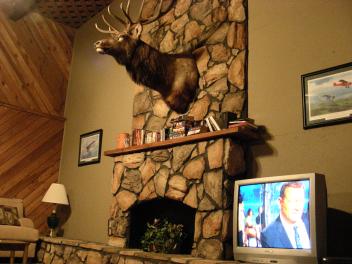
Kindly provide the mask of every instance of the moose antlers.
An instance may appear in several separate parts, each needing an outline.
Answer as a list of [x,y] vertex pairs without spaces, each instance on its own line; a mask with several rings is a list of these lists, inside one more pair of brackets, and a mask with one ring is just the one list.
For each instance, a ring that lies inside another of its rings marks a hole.
[[[129,13],[130,7],[130,0],[127,0],[127,2],[124,6],[124,0],[120,3],[120,8],[127,19],[127,22],[123,19],[116,15],[111,12],[110,6],[108,6],[108,11],[109,15],[119,21],[124,27],[126,32],[130,31],[131,25],[137,24],[141,24],[141,25],[153,22],[155,20],[159,17],[163,1],[164,0],[160,0],[157,7],[154,15],[153,16],[146,19],[141,19],[142,9],[143,11],[145,0],[143,0],[139,10],[138,16],[136,22],[133,21]],[[115,34],[119,34],[121,32],[120,31],[111,25],[107,20],[103,14],[102,18],[104,22],[108,27],[110,29],[106,30],[102,29],[95,23],[95,26],[97,30],[103,33]]]
[[150,23],[159,17],[163,1],[159,0],[154,15],[146,19],[140,19],[144,4],[144,0],[139,11],[137,22],[134,22],[129,15],[130,4],[130,0],[126,1],[128,2],[123,1],[120,6],[125,18],[114,15],[108,7],[108,13],[124,26],[124,30],[120,31],[111,25],[103,15],[102,18],[108,29],[102,29],[96,24],[95,26],[99,32],[112,34],[107,38],[95,42],[95,48],[98,53],[110,55],[121,65],[125,66],[128,73],[134,82],[141,84],[154,90],[159,92],[166,103],[171,109],[179,113],[185,113],[189,105],[194,99],[198,85],[198,79],[199,75],[196,63],[192,54],[173,54],[163,53],[144,42],[140,38],[142,30],[142,24]]

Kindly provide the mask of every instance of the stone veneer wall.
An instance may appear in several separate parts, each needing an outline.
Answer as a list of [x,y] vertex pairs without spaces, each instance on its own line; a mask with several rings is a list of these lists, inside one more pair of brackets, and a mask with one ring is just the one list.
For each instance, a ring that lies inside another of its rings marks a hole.
[[[200,77],[196,100],[191,104],[187,114],[195,117],[196,120],[202,120],[206,117],[215,113],[228,111],[243,115],[243,107],[247,96],[245,79],[247,56],[247,33],[246,0],[176,0],[169,11],[158,20],[143,27],[142,40],[164,53],[174,53],[191,52],[195,55]],[[146,129],[153,131],[157,131],[170,124],[170,120],[178,115],[165,104],[158,92],[144,87],[137,87],[133,108],[133,121],[132,128]],[[143,14],[149,14],[153,12],[156,0],[148,0]]]
[[[194,242],[192,255],[216,259],[227,258],[232,253],[231,236],[231,210],[232,188],[234,177],[245,169],[242,145],[225,138],[214,141],[206,141],[167,149],[116,157],[112,182],[113,197],[109,222],[109,244],[125,247],[128,243],[130,216],[129,208],[142,201],[165,197],[180,201],[196,210]],[[245,73],[246,73],[247,35],[246,0],[178,0],[173,3],[167,0],[163,8],[169,10],[158,20],[143,27],[142,39],[162,52],[171,53],[189,52],[193,50],[200,75],[197,97],[191,105],[187,114],[193,116],[197,120],[202,120],[207,116],[226,111],[243,115],[246,96]],[[143,129],[157,131],[170,124],[170,120],[179,114],[171,111],[161,98],[159,93],[144,87],[137,87],[133,107],[133,129]],[[153,13],[157,0],[148,0],[142,15],[147,16]]]

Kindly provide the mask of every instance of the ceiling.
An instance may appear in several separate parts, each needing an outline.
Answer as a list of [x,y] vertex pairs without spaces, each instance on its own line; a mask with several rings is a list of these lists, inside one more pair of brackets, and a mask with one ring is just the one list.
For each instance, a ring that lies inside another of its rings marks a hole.
[[[32,11],[37,12],[46,17],[54,21],[73,28],[78,28],[92,17],[94,16],[114,1],[115,0],[0,0],[0,8],[7,16],[9,18],[16,21]],[[159,0],[147,0],[144,7],[148,6],[144,11],[143,9],[142,17],[148,17],[154,14],[150,13],[154,11]],[[163,0],[161,12],[165,12],[173,2],[173,0]],[[143,2],[134,0],[131,3],[131,9],[137,6]]]
[[84,23],[103,9],[110,4],[114,0],[37,0],[36,6],[36,10],[43,15],[55,21],[66,25],[74,28],[78,28]]

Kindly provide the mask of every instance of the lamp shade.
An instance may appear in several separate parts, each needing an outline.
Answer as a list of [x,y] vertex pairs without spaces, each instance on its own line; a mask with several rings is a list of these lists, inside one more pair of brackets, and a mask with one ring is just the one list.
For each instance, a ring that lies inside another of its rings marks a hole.
[[52,183],[48,190],[44,196],[42,200],[42,202],[52,203],[59,204],[63,204],[67,205],[69,204],[65,188],[66,187],[62,184],[56,183]]

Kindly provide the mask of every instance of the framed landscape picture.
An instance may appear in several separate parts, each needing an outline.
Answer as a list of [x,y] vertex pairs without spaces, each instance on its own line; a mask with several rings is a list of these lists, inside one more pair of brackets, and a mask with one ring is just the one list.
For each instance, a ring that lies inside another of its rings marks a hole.
[[98,130],[87,133],[80,135],[79,153],[79,157],[78,166],[82,166],[95,163],[99,163],[100,162],[101,150],[102,138],[103,132],[101,128],[100,130]]
[[303,113],[304,127],[305,129],[334,124],[345,122],[351,122],[352,118],[352,63],[348,63],[342,65],[306,74],[301,76],[303,104]]

